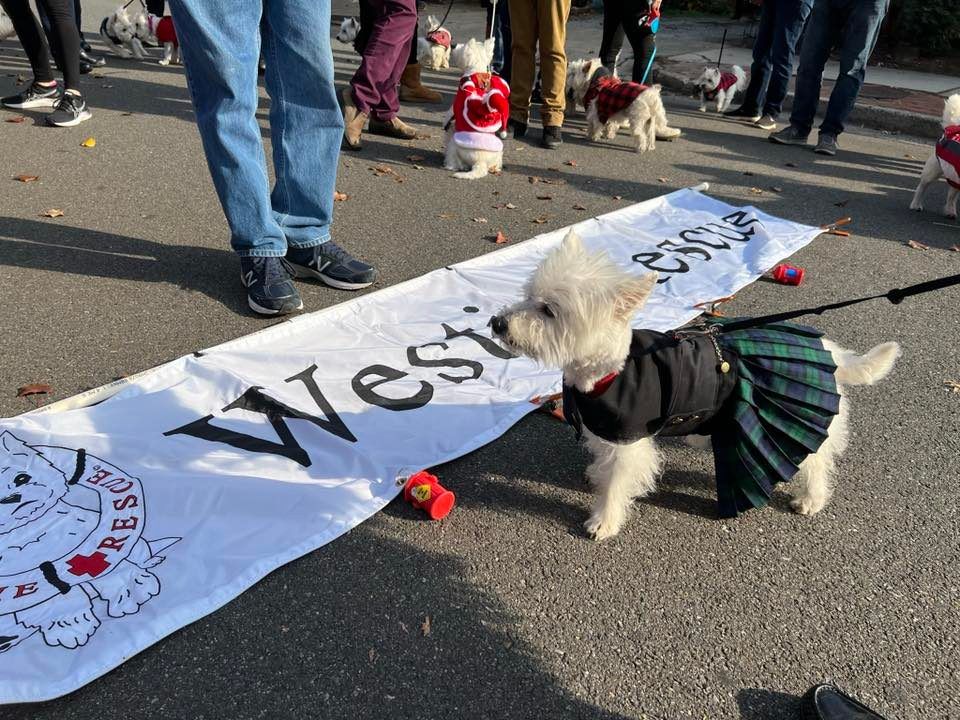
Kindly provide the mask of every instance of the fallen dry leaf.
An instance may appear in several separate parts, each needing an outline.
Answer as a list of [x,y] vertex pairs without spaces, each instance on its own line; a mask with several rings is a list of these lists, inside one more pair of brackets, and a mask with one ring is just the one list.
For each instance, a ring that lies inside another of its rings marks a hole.
[[575,204],[577,205],[572,206],[572,209],[580,211],[584,211],[588,209],[586,207],[579,204]]
[[64,216],[64,211],[56,208],[52,208],[40,213],[40,216],[43,217],[55,218]]
[[612,199],[617,201],[622,200],[622,196],[620,195],[615,195],[611,197],[613,198]]
[[566,184],[566,181],[562,179],[540,178],[540,182],[544,184],[553,185],[562,185]]
[[10,123],[14,123],[18,124],[26,121],[26,116],[14,116],[5,120],[5,122]]
[[22,174],[14,177],[15,180],[24,183],[30,183],[39,180],[39,176]]
[[424,161],[425,157],[420,155],[413,154],[406,156],[407,160],[412,163],[418,163]]
[[669,182],[669,179],[665,177],[659,177],[657,181],[661,183],[665,183]]
[[27,397],[35,395],[48,394],[52,393],[53,389],[51,385],[44,383],[35,383],[31,384],[27,384],[17,389],[16,397]]
[[496,244],[504,244],[510,241],[502,231],[498,231],[493,238],[493,242]]
[[567,160],[569,161],[565,161],[564,165],[572,167],[577,167],[578,165],[576,161],[574,160]]
[[749,192],[756,195],[763,194],[764,191],[760,188],[756,187],[751,187]]
[[96,140],[92,137],[87,137],[81,144],[82,147],[90,148],[94,148],[96,145]]
[[415,139],[429,139],[433,136],[427,133],[418,133]]
[[908,240],[905,244],[911,248],[921,250],[925,250],[929,249],[929,246],[914,240]]
[[390,174],[396,174],[396,172],[390,167],[386,165],[375,165],[368,168],[373,171],[376,175],[380,176]]
[[334,190],[334,201],[339,202],[346,201],[350,197],[346,193]]
[[543,224],[547,222],[548,218],[545,214],[533,219],[532,218],[531,223],[536,224]]
[[541,200],[552,200],[554,196],[550,195],[538,195],[537,194],[536,199]]
[[904,158],[909,159],[914,159],[914,156],[910,155],[912,154],[906,153],[908,154],[904,154]]
[[537,176],[528,176],[528,182],[531,184],[535,184],[541,181],[542,179],[541,177]]
[[449,213],[441,213],[436,216],[441,219],[450,219],[455,217],[453,214]]
[[516,209],[517,205],[507,202],[509,203],[500,203],[490,206],[495,209]]
[[488,222],[487,218],[483,217],[473,217],[472,220],[473,222],[478,223],[484,224]]
[[783,188],[778,186],[772,186],[771,185],[770,190],[776,193],[781,193],[783,192]]
[[428,615],[426,615],[424,620],[421,625],[421,631],[423,636],[427,636],[431,634],[431,617]]
[[944,385],[950,389],[954,393],[960,393],[960,381],[951,380],[944,381]]

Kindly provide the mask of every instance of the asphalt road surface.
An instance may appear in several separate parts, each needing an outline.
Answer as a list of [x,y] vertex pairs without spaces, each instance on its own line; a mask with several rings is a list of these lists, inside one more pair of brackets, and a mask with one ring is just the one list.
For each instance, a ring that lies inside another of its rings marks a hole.
[[[428,523],[400,501],[335,542],[277,571],[226,607],[169,637],[71,696],[42,705],[0,708],[3,720],[137,716],[155,718],[595,718],[599,719],[790,718],[807,686],[831,678],[893,719],[960,717],[960,602],[957,482],[960,465],[960,397],[943,384],[960,378],[960,290],[954,289],[892,305],[875,301],[816,320],[840,344],[861,349],[891,338],[903,344],[904,357],[884,384],[852,392],[852,442],[840,465],[836,498],[814,519],[792,515],[782,492],[768,508],[731,521],[716,520],[710,458],[690,449],[671,447],[659,492],[640,502],[622,535],[596,544],[580,530],[590,498],[580,480],[586,460],[567,427],[542,415],[529,417],[499,441],[438,470],[460,502],[446,522]],[[266,326],[246,310],[227,231],[206,170],[181,69],[116,59],[87,84],[94,120],[74,130],[52,130],[33,123],[0,123],[0,416],[31,408],[14,390],[27,382],[49,382],[57,399]],[[455,181],[441,167],[440,107],[404,112],[428,137],[407,143],[369,137],[362,153],[341,158],[335,239],[381,268],[383,287],[495,249],[487,237],[499,230],[518,240],[681,187],[708,181],[715,197],[814,225],[852,215],[851,238],[822,236],[792,259],[807,270],[807,281],[796,289],[760,282],[740,293],[730,312],[759,314],[866,294],[960,271],[960,224],[905,209],[930,144],[854,130],[841,137],[842,154],[832,159],[770,144],[752,128],[698,113],[691,99],[667,98],[670,116],[686,136],[640,157],[629,149],[626,137],[598,146],[582,138],[583,117],[572,117],[564,149],[553,153],[523,142],[509,144],[504,175],[471,183]],[[28,69],[15,44],[0,45],[0,85]],[[308,311],[345,301],[347,294],[315,285],[301,285]],[[338,48],[338,80],[347,80],[357,58]],[[450,97],[454,74],[427,76]],[[560,185],[531,184],[529,175],[563,179]],[[930,192],[929,207],[942,205],[943,185]],[[22,173],[40,177],[27,185],[10,179]],[[370,170],[388,164],[403,179]],[[50,208],[63,209],[63,218],[39,217]],[[95,149],[79,147],[87,135],[97,138]]]

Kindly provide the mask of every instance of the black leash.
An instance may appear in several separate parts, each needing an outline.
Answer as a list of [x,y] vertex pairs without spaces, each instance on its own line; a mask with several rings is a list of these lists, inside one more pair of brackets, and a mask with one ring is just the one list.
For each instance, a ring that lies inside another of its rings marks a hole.
[[435,31],[444,25],[445,22],[453,5],[454,0],[450,0],[446,11],[443,17],[439,22],[438,26],[428,30],[427,33],[430,33]]
[[720,332],[727,332],[782,322],[810,314],[820,315],[827,311],[838,309],[877,299],[885,298],[893,304],[900,304],[905,298],[950,287],[956,285],[960,285],[960,274],[957,274],[912,285],[904,288],[892,289],[885,293],[823,305],[818,307],[808,308],[729,322],[718,325]]

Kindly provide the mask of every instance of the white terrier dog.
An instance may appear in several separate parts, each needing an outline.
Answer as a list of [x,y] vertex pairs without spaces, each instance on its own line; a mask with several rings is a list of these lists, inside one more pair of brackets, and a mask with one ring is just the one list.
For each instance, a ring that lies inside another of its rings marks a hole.
[[355,40],[361,27],[359,19],[355,17],[346,17],[341,23],[336,39],[338,41],[345,44],[352,44]]
[[436,17],[429,15],[427,21],[428,32],[416,40],[418,49],[417,56],[418,61],[424,68],[436,70],[450,68],[451,40],[452,36],[448,29],[441,26]]
[[7,14],[0,7],[0,42],[14,35],[15,31],[11,20]]
[[734,65],[729,72],[722,72],[716,67],[707,67],[696,81],[696,85],[700,88],[700,112],[706,112],[706,102],[716,100],[716,112],[721,113],[729,109],[737,93],[745,88],[747,84],[746,74],[740,66]]
[[102,20],[99,30],[100,35],[115,54],[120,57],[127,58],[143,59],[145,55],[142,40],[155,41],[149,29],[149,22],[146,12],[129,13],[125,7],[121,6]]
[[960,94],[955,94],[946,99],[942,119],[944,134],[938,142],[933,153],[926,163],[909,209],[923,211],[923,196],[928,186],[943,176],[948,184],[944,213],[947,218],[957,219],[957,199],[960,194]]
[[454,176],[461,179],[476,179],[484,177],[490,172],[498,172],[502,167],[503,144],[509,112],[509,87],[501,78],[488,72],[493,55],[494,39],[482,41],[472,39],[453,48],[450,60],[453,65],[461,69],[462,73],[453,106],[447,114],[444,125],[447,132],[444,168],[457,171]]
[[657,273],[632,276],[602,253],[588,252],[573,231],[546,257],[525,286],[525,298],[490,320],[495,334],[508,348],[563,371],[565,416],[582,429],[593,458],[586,474],[597,493],[585,530],[598,541],[617,534],[625,522],[631,500],[654,491],[662,457],[652,438],[657,435],[713,435],[721,516],[730,516],[753,505],[763,505],[774,484],[799,474],[801,485],[791,506],[805,516],[820,511],[829,499],[835,461],[847,443],[847,404],[843,387],[878,382],[891,370],[900,350],[896,343],[882,343],[861,357],[824,339],[813,329],[782,323],[726,332],[720,327],[680,330],[665,334],[631,329],[631,321],[657,284]]
[[576,60],[568,64],[566,79],[566,89],[576,104],[585,108],[587,120],[587,134],[591,141],[598,141],[602,138],[613,139],[621,126],[628,126],[638,153],[654,149],[656,140],[669,140],[681,135],[681,130],[669,127],[660,93],[660,85],[647,86],[622,81],[604,67],[599,59]]

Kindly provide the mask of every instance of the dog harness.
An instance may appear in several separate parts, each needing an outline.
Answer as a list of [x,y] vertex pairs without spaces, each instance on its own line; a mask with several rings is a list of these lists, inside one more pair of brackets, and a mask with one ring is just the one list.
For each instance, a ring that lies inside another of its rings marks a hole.
[[461,77],[453,107],[454,141],[462,147],[500,152],[504,146],[497,133],[506,128],[509,115],[509,86],[504,80],[495,74],[479,72]]
[[716,88],[708,91],[704,89],[703,92],[704,98],[711,101],[715,99],[719,92],[727,89],[735,85],[738,79],[736,75],[730,72],[723,72]]
[[937,143],[935,152],[946,180],[953,188],[960,189],[960,125],[945,127],[943,135]]
[[122,46],[123,42],[108,28],[108,22],[111,17],[104,17],[101,23],[99,31],[102,36],[107,38],[116,46]]
[[452,38],[450,32],[443,28],[436,28],[438,29],[428,32],[425,36],[427,40],[446,49],[450,49]]
[[625,82],[614,76],[609,69],[602,66],[595,71],[583,101],[584,107],[588,109],[592,102],[596,100],[597,113],[601,123],[606,123],[610,117],[629,107],[649,86],[631,82]]
[[776,484],[793,478],[803,460],[822,446],[832,419],[839,411],[839,397],[834,376],[836,366],[830,353],[823,348],[819,331],[787,322],[723,332],[724,320],[712,319],[710,325],[665,333],[636,329],[624,368],[620,373],[602,379],[589,393],[563,384],[563,409],[566,420],[580,433],[585,426],[593,435],[609,442],[623,444],[654,436],[705,435],[712,436],[720,517],[733,517],[741,511],[766,504]]

